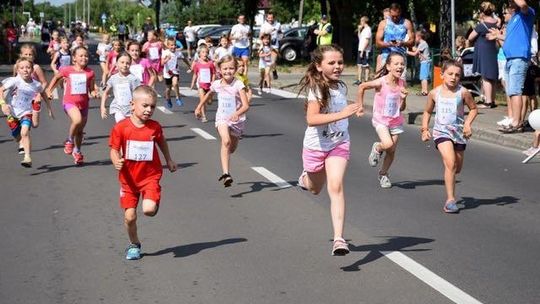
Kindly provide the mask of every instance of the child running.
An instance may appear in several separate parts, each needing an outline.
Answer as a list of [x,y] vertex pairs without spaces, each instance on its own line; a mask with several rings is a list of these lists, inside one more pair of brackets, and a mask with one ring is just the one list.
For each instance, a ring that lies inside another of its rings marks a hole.
[[400,112],[405,109],[406,105],[407,90],[405,89],[406,83],[401,77],[405,67],[405,61],[401,54],[393,52],[388,55],[385,65],[378,73],[375,80],[363,83],[358,87],[358,102],[363,109],[363,101],[365,90],[375,89],[376,93],[374,98],[372,124],[379,137],[380,141],[373,144],[368,160],[370,166],[374,167],[378,165],[383,152],[386,152],[382,166],[379,171],[379,181],[381,188],[391,188],[392,185],[388,176],[389,169],[395,157],[399,134],[404,133],[403,126],[404,119]]
[[176,99],[176,103],[179,107],[184,105],[179,90],[179,80],[178,59],[182,59],[189,69],[190,65],[188,61],[184,57],[181,51],[177,50],[176,43],[174,38],[167,38],[166,43],[166,49],[163,50],[162,54],[161,63],[163,66],[163,76],[165,80],[166,87],[165,92],[166,106],[171,109],[173,106],[171,99],[171,89],[175,92]]
[[156,71],[152,67],[150,61],[146,58],[141,58],[141,47],[140,43],[136,41],[128,42],[127,50],[133,60],[130,66],[130,72],[137,77],[142,84],[147,85],[153,87],[156,77]]
[[95,76],[93,71],[87,67],[89,58],[88,51],[85,47],[77,47],[73,52],[73,65],[65,67],[59,69],[59,73],[54,76],[47,90],[47,96],[52,100],[52,91],[62,78],[65,80],[65,87],[63,99],[63,107],[65,112],[69,117],[71,121],[68,136],[64,143],[64,153],[73,156],[75,165],[83,165],[83,155],[81,150],[84,128],[87,122],[90,96],[94,97],[98,97],[98,89],[95,83]]
[[237,61],[238,69],[236,75],[234,76],[244,84],[246,90],[246,94],[248,99],[248,103],[250,103],[252,98],[252,91],[249,85],[249,81],[248,76],[245,72],[246,70],[245,64],[242,60],[238,59]]
[[161,55],[163,46],[156,33],[153,29],[147,32],[148,41],[143,45],[142,52],[146,53],[146,58],[148,58],[151,64],[153,69],[156,71],[159,81],[163,81],[163,77],[161,73],[162,69],[161,60]]
[[136,209],[142,194],[142,205],[143,213],[147,216],[154,216],[158,213],[161,195],[161,187],[159,183],[162,176],[162,166],[156,145],[159,147],[166,161],[169,171],[173,172],[177,170],[177,165],[171,158],[168,145],[164,136],[161,125],[156,121],[150,119],[155,109],[157,101],[157,93],[149,86],[143,85],[136,88],[133,93],[132,114],[129,118],[119,122],[112,129],[109,141],[111,162],[119,172],[120,189],[120,205],[124,212],[124,221],[130,243],[126,250],[126,260],[137,260],[141,258],[141,243],[138,237],[136,220],[137,216]]
[[102,77],[102,81],[101,86],[105,88],[107,80],[113,75],[117,73],[116,63],[118,55],[122,52],[122,50],[123,46],[121,41],[119,40],[114,40],[112,43],[112,50],[107,54],[106,61],[106,70]]
[[304,135],[302,156],[303,162],[303,171],[298,180],[298,185],[314,194],[319,194],[326,181],[331,204],[330,208],[334,235],[333,240],[332,255],[345,255],[349,253],[348,245],[343,237],[345,213],[345,202],[343,186],[343,181],[350,153],[350,141],[348,129],[348,117],[355,115],[364,115],[358,103],[348,105],[346,95],[347,88],[339,78],[344,68],[343,51],[338,45],[327,45],[317,48],[313,53],[312,61],[309,65],[306,74],[300,81],[301,91],[307,91],[306,112],[307,128]]
[[[112,46],[110,42],[110,38],[109,34],[104,34],[103,33],[101,42],[99,43],[98,44],[96,53],[99,57],[99,61],[102,72],[102,75],[105,75],[107,70],[107,63],[108,53],[112,50]],[[101,84],[104,84],[103,80]]]
[[63,37],[61,38],[60,39],[60,48],[57,52],[53,54],[53,57],[50,65],[52,70],[53,70],[54,74],[58,74],[61,67],[65,67],[71,65],[71,53],[69,50],[69,44],[67,38]]
[[[203,45],[198,48],[197,52],[199,59],[194,63],[192,67],[193,73],[191,88],[194,89],[195,85],[195,80],[197,80],[198,91],[200,100],[198,108],[200,110],[199,115],[195,115],[204,123],[208,121],[206,114],[206,103],[201,101],[206,100],[210,103],[212,98],[205,99],[205,97],[210,90],[210,85],[214,82],[215,78],[216,70],[214,63],[209,59],[208,55],[209,49]],[[235,69],[236,71],[236,64]],[[219,68],[219,62],[218,65]]]
[[249,106],[244,84],[235,78],[235,74],[237,70],[237,63],[234,57],[229,55],[222,58],[218,63],[219,68],[222,74],[222,79],[213,82],[209,90],[200,101],[195,111],[197,119],[202,115],[206,102],[217,92],[218,106],[215,125],[221,138],[221,150],[220,154],[222,170],[223,173],[218,180],[223,182],[225,187],[229,187],[233,182],[229,167],[230,155],[234,153],[237,147],[239,139],[245,128],[245,124],[246,118],[245,114],[248,110]]
[[[47,81],[43,69],[39,65],[35,63],[37,56],[36,49],[33,45],[29,44],[23,44],[20,49],[19,57],[27,59],[33,62],[33,71],[31,75],[32,79],[39,81],[43,89],[47,87]],[[41,103],[42,99],[40,94],[36,94],[33,101],[32,122],[33,127],[36,128],[39,126],[39,122],[41,107]],[[16,64],[14,66],[14,71],[13,75],[16,76],[18,73]],[[49,103],[46,104],[49,105]]]
[[220,39],[220,41],[219,45],[215,50],[213,56],[214,60],[216,63],[220,60],[227,55],[232,55],[232,48],[230,45],[230,43],[227,35],[223,35]]
[[[444,166],[444,178],[447,198],[442,211],[448,213],[456,213],[460,211],[456,204],[455,191],[455,185],[456,175],[460,173],[463,165],[464,153],[467,141],[472,135],[471,125],[478,113],[474,100],[470,92],[459,84],[463,69],[461,64],[454,60],[447,60],[442,67],[442,74],[443,84],[433,89],[428,95],[428,100],[423,115],[421,133],[421,137],[423,141],[427,141],[433,136],[435,144],[441,155]],[[429,124],[432,112],[436,111],[432,135],[429,131]],[[466,119],[464,117],[464,103],[469,109],[469,113]]]
[[261,39],[262,41],[262,46],[259,52],[259,68],[260,74],[259,89],[258,93],[261,95],[265,86],[268,88],[267,93],[271,93],[271,81],[270,72],[273,65],[272,60],[272,54],[273,50],[270,44],[270,34],[264,34]]
[[53,30],[52,32],[50,41],[48,45],[47,52],[50,56],[52,59],[55,54],[60,48],[61,41],[60,38],[59,33],[57,30]]
[[[43,93],[43,88],[38,80],[32,79],[33,67],[33,63],[30,59],[20,58],[15,65],[17,72],[17,76],[4,79],[0,88],[0,103],[2,111],[7,117],[7,122],[13,136],[19,144],[19,149],[23,148],[24,157],[20,165],[28,168],[32,166],[32,160],[30,155],[31,147],[30,132],[32,125],[32,117],[34,110],[34,102],[36,94],[41,94],[43,98],[47,97]],[[50,117],[54,118],[48,101],[47,100]],[[8,104],[3,98],[5,92]]]
[[109,113],[114,116],[116,123],[130,116],[131,110],[132,92],[141,84],[137,77],[130,73],[131,58],[129,54],[124,52],[117,56],[116,64],[118,72],[109,78],[107,85],[101,97],[101,115],[102,119],[107,118],[106,101],[111,88],[113,90],[114,98],[109,107]]

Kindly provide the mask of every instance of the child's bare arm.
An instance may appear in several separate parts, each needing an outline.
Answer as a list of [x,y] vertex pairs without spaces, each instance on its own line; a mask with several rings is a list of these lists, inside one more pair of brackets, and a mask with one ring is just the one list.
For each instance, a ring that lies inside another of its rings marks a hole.
[[119,150],[118,150],[111,148],[110,152],[110,156],[112,163],[116,170],[121,170],[123,166],[124,162],[124,160]]
[[474,99],[471,94],[468,90],[462,89],[462,96],[464,100],[465,103],[469,109],[469,112],[466,119],[464,123],[464,130],[463,130],[465,139],[466,138],[470,138],[472,135],[472,126],[471,128],[472,123],[478,114],[478,112]]
[[428,95],[428,99],[424,110],[422,118],[421,137],[423,141],[428,141],[431,137],[431,135],[429,131],[429,124],[431,116],[435,106],[435,102],[434,98],[435,94],[433,89]]
[[168,168],[170,172],[175,172],[177,169],[177,165],[172,159],[170,155],[170,153],[168,145],[164,136],[162,136],[160,140],[157,143],[167,163]]

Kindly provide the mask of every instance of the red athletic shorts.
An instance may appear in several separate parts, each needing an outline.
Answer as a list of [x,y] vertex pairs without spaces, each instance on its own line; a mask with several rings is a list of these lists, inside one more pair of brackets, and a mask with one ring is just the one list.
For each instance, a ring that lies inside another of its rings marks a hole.
[[121,208],[125,209],[132,208],[137,208],[139,201],[140,196],[142,195],[142,199],[149,199],[155,202],[159,205],[161,196],[161,187],[159,184],[159,179],[151,179],[141,187],[134,187],[127,184],[121,184],[120,195],[120,204]]

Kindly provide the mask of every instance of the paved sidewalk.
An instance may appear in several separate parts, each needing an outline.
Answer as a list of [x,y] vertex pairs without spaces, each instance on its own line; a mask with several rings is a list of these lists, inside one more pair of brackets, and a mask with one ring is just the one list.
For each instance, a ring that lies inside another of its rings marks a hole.
[[[506,112],[507,108],[502,105],[494,109],[479,109],[479,114],[473,124],[473,135],[472,140],[481,140],[503,146],[518,149],[526,149],[530,147],[532,140],[533,133],[529,132],[513,134],[504,134],[498,131],[496,122],[502,119]],[[407,99],[407,108],[404,112],[406,120],[409,124],[421,125],[422,115],[426,101],[426,97],[410,94]],[[293,72],[291,73],[279,72],[279,79],[273,81],[273,87],[282,89],[297,93],[299,88],[297,85],[303,74]],[[352,84],[356,79],[356,75],[346,70],[341,79],[348,85],[348,98],[352,101],[356,100],[357,94],[357,86]],[[365,107],[371,113],[373,101],[373,91],[369,91],[365,93],[364,101]],[[253,67],[249,73],[249,78],[254,87],[258,87],[257,82],[259,78],[258,72]],[[433,116],[431,121],[433,122]]]

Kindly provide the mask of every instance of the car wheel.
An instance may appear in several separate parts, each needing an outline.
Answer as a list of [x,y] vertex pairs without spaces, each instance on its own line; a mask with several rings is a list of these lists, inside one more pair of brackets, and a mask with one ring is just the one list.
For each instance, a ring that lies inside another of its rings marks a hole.
[[290,47],[286,47],[282,52],[282,55],[285,60],[291,62],[296,60],[298,56],[297,52],[294,48]]

